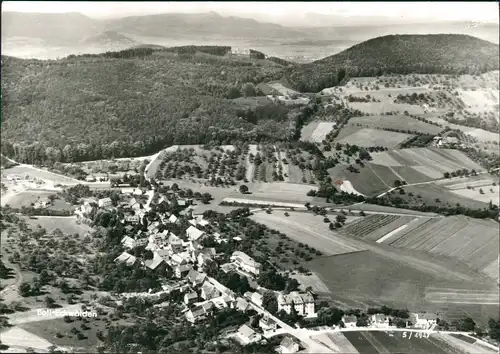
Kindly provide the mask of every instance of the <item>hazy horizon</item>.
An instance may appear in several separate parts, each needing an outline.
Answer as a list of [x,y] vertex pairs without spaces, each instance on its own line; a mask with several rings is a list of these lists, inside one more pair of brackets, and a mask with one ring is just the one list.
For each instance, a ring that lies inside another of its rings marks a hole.
[[6,1],[2,3],[2,12],[49,13],[66,13],[77,12],[94,19],[106,19],[123,17],[172,13],[200,13],[215,12],[223,16],[236,16],[249,18],[264,22],[272,22],[288,26],[301,26],[305,25],[318,26],[322,20],[328,21],[333,19],[341,25],[358,22],[362,19],[364,25],[387,23],[403,23],[463,21],[491,23],[498,23],[498,2],[419,2],[411,3],[397,2],[393,3],[383,2],[328,3],[322,2],[255,2],[123,2],[48,2]]

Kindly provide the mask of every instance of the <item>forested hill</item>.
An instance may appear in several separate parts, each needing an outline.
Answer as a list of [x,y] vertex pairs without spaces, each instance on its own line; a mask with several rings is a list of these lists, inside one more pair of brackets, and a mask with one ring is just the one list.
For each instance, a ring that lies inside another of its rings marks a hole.
[[297,66],[288,70],[287,75],[288,81],[300,91],[316,92],[326,87],[335,86],[346,75],[353,77],[374,76],[390,73],[395,74],[426,73],[455,74],[476,74],[499,69],[499,45],[467,35],[451,34],[432,34],[430,35],[391,35],[374,38],[351,47],[339,53],[308,64]]
[[[227,51],[226,47],[219,48],[199,47],[205,53],[195,52],[189,47],[187,53],[141,48],[88,56],[72,56],[59,60],[25,60],[2,56],[2,153],[24,162],[43,161],[47,159],[72,161],[116,157],[138,156],[153,153],[170,144],[202,144],[211,142],[225,144],[237,141],[257,141],[292,135],[286,109],[257,94],[256,84],[276,79],[282,74],[283,66],[273,61],[207,54]],[[257,101],[261,109],[255,114],[247,113],[247,103],[254,108]]]

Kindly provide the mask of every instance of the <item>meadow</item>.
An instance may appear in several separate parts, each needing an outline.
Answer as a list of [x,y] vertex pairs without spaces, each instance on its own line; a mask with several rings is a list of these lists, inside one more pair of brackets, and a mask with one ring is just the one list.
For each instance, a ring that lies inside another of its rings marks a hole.
[[[324,222],[324,216],[319,215],[315,216],[311,213],[299,212],[287,212],[289,216],[285,216],[283,211],[274,211],[270,214],[260,212],[254,213],[251,218],[256,221],[265,225],[273,229],[279,230],[295,241],[301,243],[305,243],[320,250],[325,254],[330,255],[334,255],[360,251],[363,249],[352,244],[347,240],[336,238],[329,229],[329,223]],[[353,217],[347,216],[347,224],[360,217]],[[329,216],[333,222],[335,216]]]
[[498,262],[499,234],[498,224],[491,220],[472,219],[462,215],[418,221],[409,224],[408,227],[384,242],[394,247],[417,250],[455,258],[469,265],[473,268],[487,273],[490,277],[498,279],[498,266],[495,270],[493,265]]

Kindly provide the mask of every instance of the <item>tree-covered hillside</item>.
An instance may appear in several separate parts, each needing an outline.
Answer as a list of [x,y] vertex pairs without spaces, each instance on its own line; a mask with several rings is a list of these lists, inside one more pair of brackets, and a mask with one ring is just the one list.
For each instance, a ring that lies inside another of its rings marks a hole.
[[414,73],[431,74],[435,73],[446,74],[476,74],[499,69],[499,45],[466,35],[452,34],[434,34],[432,35],[392,35],[374,38],[351,47],[342,52],[311,63],[291,68],[287,72],[287,80],[300,91],[316,92],[324,88],[337,85],[345,76],[356,77],[376,76],[384,74],[407,74]]
[[[51,148],[50,153],[58,156],[67,154],[67,160],[76,160],[137,155],[154,152],[170,144],[227,143],[236,140],[258,141],[270,137],[286,137],[290,126],[289,122],[273,120],[274,115],[259,114],[260,120],[251,122],[237,115],[241,110],[241,105],[231,99],[256,94],[250,87],[274,77],[282,69],[279,64],[262,60],[247,61],[226,59],[206,54],[181,55],[163,51],[153,52],[149,49],[138,49],[117,53],[83,57],[73,57],[55,61],[25,60],[2,56],[2,83],[3,103],[2,126],[2,151],[23,161],[40,160],[36,157]],[[19,146],[35,143],[31,148],[19,150]]]

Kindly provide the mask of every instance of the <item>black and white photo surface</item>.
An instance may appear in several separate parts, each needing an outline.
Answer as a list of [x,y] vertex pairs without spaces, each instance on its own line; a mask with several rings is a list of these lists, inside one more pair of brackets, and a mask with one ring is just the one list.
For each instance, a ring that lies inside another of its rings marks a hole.
[[499,257],[500,206],[499,21],[498,2],[181,2],[3,1],[1,17],[0,262],[0,353],[389,353],[498,353],[500,340]]

